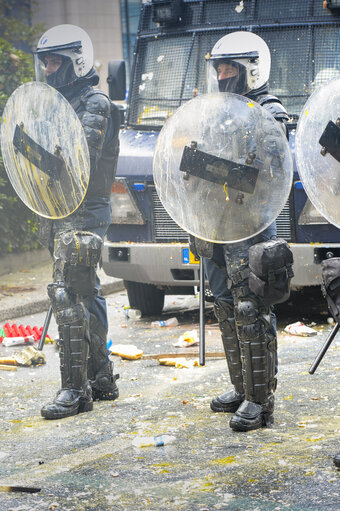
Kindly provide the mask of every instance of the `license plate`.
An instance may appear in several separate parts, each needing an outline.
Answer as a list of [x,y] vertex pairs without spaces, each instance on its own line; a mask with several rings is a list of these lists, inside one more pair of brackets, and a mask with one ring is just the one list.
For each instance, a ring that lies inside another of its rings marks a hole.
[[199,264],[199,259],[196,258],[189,248],[183,248],[182,251],[182,263],[185,264]]

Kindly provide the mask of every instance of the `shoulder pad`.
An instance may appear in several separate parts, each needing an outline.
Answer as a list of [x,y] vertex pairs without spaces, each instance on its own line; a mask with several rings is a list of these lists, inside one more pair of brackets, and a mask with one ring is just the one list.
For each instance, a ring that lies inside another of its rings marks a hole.
[[286,110],[280,101],[276,96],[270,95],[265,95],[258,98],[257,102],[272,114],[275,119],[280,120],[289,120],[288,114]]
[[98,90],[93,90],[86,95],[85,102],[85,109],[90,113],[100,115],[109,118],[111,111],[111,102],[109,98],[105,94]]

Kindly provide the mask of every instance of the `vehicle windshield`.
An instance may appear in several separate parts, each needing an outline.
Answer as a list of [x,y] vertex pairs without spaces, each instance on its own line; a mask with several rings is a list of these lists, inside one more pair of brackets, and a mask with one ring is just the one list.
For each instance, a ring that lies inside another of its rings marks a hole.
[[254,2],[242,2],[243,6],[238,12],[235,8],[235,1],[212,0],[201,2],[185,0],[182,20],[178,26],[167,29],[152,22],[151,5],[146,2],[142,9],[140,32],[136,48],[136,58],[129,99],[128,124],[132,126],[160,128],[171,114],[185,102],[206,91],[206,81],[205,56],[222,36],[235,30],[239,30],[242,21],[242,30],[247,30],[251,24],[253,31],[262,37],[270,48],[272,60],[269,88],[269,92],[280,99],[293,120],[296,120],[306,100],[316,87],[335,77],[340,66],[340,36],[338,19],[327,9],[323,9],[319,0],[309,0],[298,2],[279,2],[275,0],[255,0],[255,9],[250,10]]

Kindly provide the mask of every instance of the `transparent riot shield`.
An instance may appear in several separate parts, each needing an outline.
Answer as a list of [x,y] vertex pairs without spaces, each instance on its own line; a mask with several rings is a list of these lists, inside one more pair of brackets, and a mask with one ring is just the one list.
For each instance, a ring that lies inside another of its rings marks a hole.
[[87,143],[82,126],[73,108],[59,92],[45,83],[37,82],[29,82],[16,89],[8,100],[3,113],[1,131],[1,148],[5,167],[10,180],[17,194],[28,207],[39,215],[52,219],[66,217],[76,210],[83,200],[88,186],[90,174],[90,163]]
[[261,232],[275,220],[287,201],[291,188],[293,168],[289,145],[281,126],[268,111],[249,99],[229,93],[199,95],[179,108],[163,127],[158,138],[153,163],[153,172],[158,195],[169,215],[186,231],[201,239],[219,243],[235,242],[247,239]]
[[306,192],[314,206],[327,220],[340,228],[340,77],[318,88],[310,97],[305,105],[298,122],[295,143],[295,150],[297,167]]

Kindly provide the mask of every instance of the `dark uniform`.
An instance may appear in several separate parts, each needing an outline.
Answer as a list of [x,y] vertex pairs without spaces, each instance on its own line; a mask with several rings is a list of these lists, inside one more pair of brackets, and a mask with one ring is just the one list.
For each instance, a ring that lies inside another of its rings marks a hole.
[[[216,412],[236,412],[230,421],[230,427],[235,430],[246,431],[269,425],[273,422],[274,392],[276,387],[277,353],[276,319],[271,307],[265,306],[261,299],[251,291],[248,284],[249,276],[249,247],[276,237],[276,226],[275,222],[259,234],[244,241],[226,244],[214,244],[214,259],[204,259],[204,266],[211,290],[215,298],[214,311],[219,324],[230,376],[234,389],[222,394],[211,401],[211,409]],[[231,48],[229,58],[228,53],[228,44],[235,45],[237,33],[223,37],[215,46],[211,58],[217,77],[219,90],[231,92],[246,96],[266,108],[281,124],[288,120],[287,113],[277,97],[269,95],[267,81],[258,87],[247,92],[247,77],[260,72],[257,66],[261,53],[241,50]],[[246,37],[254,38],[256,44],[258,36],[248,33],[241,33],[240,41]],[[245,67],[250,63],[250,71]],[[242,66],[242,57],[246,63]],[[283,128],[286,133],[286,128],[283,123]]]
[[[93,88],[100,79],[92,66],[85,76],[74,77],[74,68],[70,64],[70,60],[61,50],[62,64],[57,71],[47,76],[47,83],[57,88],[69,102],[77,114],[83,127],[88,145],[90,158],[90,179],[85,198],[76,211],[64,219],[43,222],[43,230],[50,251],[53,256],[53,283],[48,286],[48,291],[59,332],[61,387],[53,401],[42,408],[42,416],[48,419],[56,419],[91,410],[93,406],[93,399],[115,400],[119,394],[116,382],[118,375],[113,375],[113,366],[108,357],[106,338],[108,327],[106,301],[100,294],[100,282],[96,272],[97,265],[100,259],[104,236],[110,223],[110,198],[111,188],[115,175],[119,149],[119,134],[120,118],[118,110],[104,93]],[[40,60],[46,61],[49,54],[60,55],[55,47],[49,49],[45,47],[36,53]],[[66,75],[72,75],[72,82]]]

